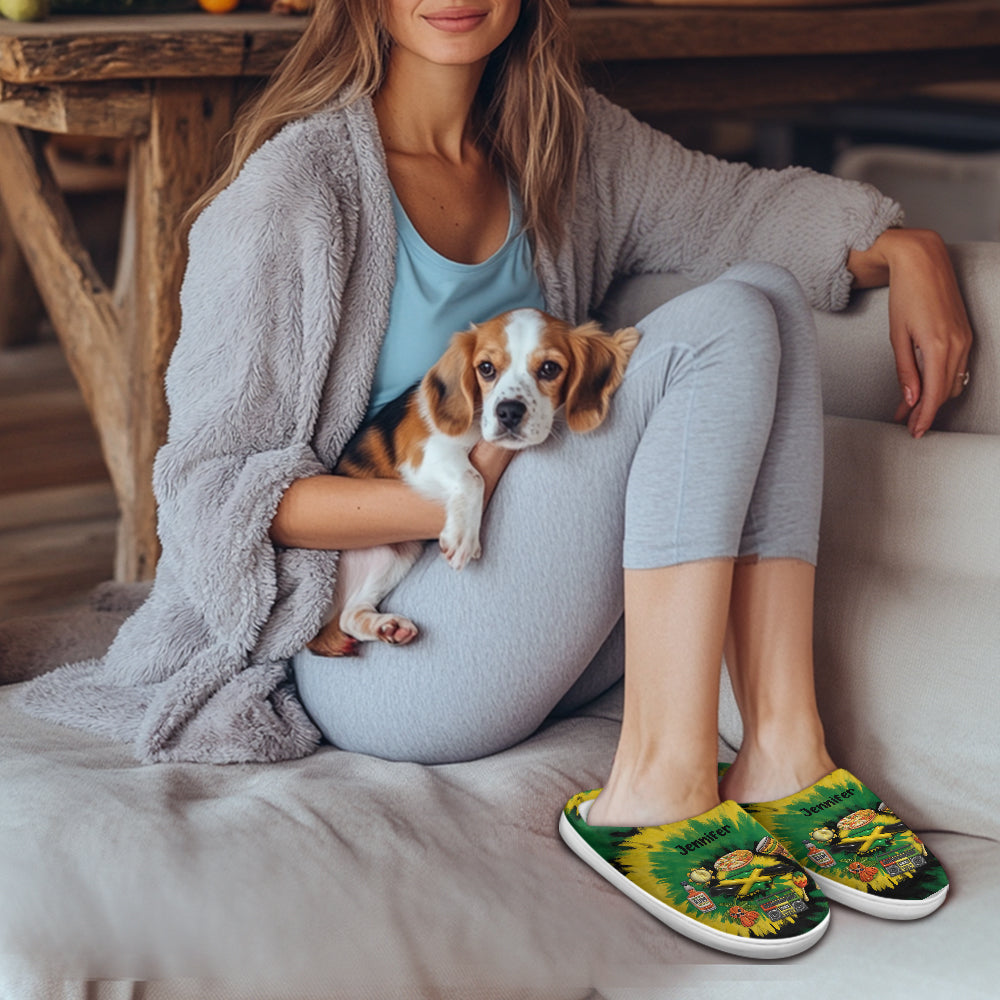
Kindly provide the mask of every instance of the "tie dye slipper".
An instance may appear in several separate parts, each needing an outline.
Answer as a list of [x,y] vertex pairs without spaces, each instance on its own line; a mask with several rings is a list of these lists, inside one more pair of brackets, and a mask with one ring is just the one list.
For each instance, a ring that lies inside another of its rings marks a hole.
[[944,902],[949,885],[945,870],[920,839],[881,799],[847,771],[840,768],[804,790],[786,798],[770,802],[744,804],[744,808],[808,870],[828,898],[867,913],[889,919],[916,919],[930,914]]
[[757,958],[785,958],[799,953],[816,944],[828,928],[829,914],[826,899],[782,846],[735,802],[730,801],[692,819],[662,826],[638,828],[590,826],[586,817],[600,789],[574,795],[560,817],[559,832],[570,849],[618,889],[672,929],[704,945],[736,955]]

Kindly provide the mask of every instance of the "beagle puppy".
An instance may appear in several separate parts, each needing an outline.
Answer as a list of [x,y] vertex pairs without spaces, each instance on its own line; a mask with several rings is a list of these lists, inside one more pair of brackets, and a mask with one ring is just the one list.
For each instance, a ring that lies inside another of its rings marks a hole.
[[[377,413],[349,442],[333,472],[356,478],[400,478],[424,496],[444,504],[447,518],[438,543],[450,566],[458,570],[481,554],[479,531],[483,509],[484,483],[468,456],[480,438],[513,451],[539,444],[548,438],[560,406],[569,430],[583,434],[601,425],[640,335],[633,327],[606,336],[594,322],[575,327],[533,308],[510,311],[453,336],[444,354],[420,382]],[[307,646],[314,653],[329,656],[354,655],[358,642],[378,640],[393,644],[408,644],[417,634],[416,625],[399,615],[378,613],[377,605],[399,583],[422,552],[423,542],[409,542],[341,552],[330,621]]]

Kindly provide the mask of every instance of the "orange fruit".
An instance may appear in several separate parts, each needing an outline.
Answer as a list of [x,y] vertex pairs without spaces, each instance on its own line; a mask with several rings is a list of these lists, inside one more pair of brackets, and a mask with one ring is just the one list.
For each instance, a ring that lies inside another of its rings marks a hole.
[[213,13],[227,13],[233,11],[238,7],[240,0],[198,0],[200,7],[206,11]]

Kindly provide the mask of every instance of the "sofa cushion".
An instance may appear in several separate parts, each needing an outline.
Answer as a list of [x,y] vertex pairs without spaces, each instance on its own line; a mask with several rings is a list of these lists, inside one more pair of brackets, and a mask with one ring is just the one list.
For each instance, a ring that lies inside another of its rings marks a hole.
[[[777,968],[710,951],[672,933],[577,861],[558,840],[555,821],[568,795],[603,779],[618,728],[599,701],[585,714],[552,724],[517,748],[481,761],[433,767],[388,762],[327,748],[304,760],[270,765],[135,764],[124,747],[15,713],[8,688],[0,690],[0,780],[4,804],[0,819],[0,995],[4,995],[4,975],[19,976],[17,1000],[125,996],[120,984],[89,985],[78,993],[49,992],[45,982],[88,979],[163,979],[141,997],[334,1000],[541,996],[576,1000],[621,989],[689,986],[694,996],[717,987],[734,997],[797,995],[811,982],[918,982],[952,965],[949,984],[974,997],[987,972],[977,958],[988,948],[999,869],[997,844],[972,838],[927,837],[932,848],[958,878],[955,898],[929,920],[893,927],[838,907],[831,931],[816,949]],[[883,947],[870,947],[875,926]],[[184,980],[217,980],[210,988]]]
[[826,478],[816,603],[817,689],[830,744],[837,760],[884,794],[914,825],[1000,839],[1000,815],[992,787],[982,779],[1000,767],[1000,744],[995,735],[1000,702],[997,674],[1000,652],[1000,437],[934,432],[915,442],[902,427],[858,420],[826,418]]
[[[982,775],[1000,766],[1000,741],[995,737],[1000,698],[996,679],[1000,647],[1000,436],[932,432],[915,442],[901,426],[848,418],[825,418],[826,468],[815,608],[816,692],[833,758],[881,793],[914,826],[1000,839],[1000,816],[994,795],[982,785]],[[725,675],[720,706],[720,735],[733,749],[742,743],[742,724]]]
[[[600,785],[607,773],[618,735],[617,703],[597,701],[579,715],[553,722],[520,746],[481,760],[437,767],[387,761],[326,747],[304,760],[266,765],[137,764],[126,746],[25,716],[12,707],[18,684],[0,687],[0,971],[8,954],[41,970],[83,978],[246,977],[259,983],[337,984],[346,996],[422,996],[421,982],[460,988],[494,981],[523,988],[588,983],[597,964],[642,966],[665,960],[702,961],[703,949],[672,934],[597,879],[566,850],[555,834],[559,813],[572,793]],[[608,938],[609,922],[623,931]]]

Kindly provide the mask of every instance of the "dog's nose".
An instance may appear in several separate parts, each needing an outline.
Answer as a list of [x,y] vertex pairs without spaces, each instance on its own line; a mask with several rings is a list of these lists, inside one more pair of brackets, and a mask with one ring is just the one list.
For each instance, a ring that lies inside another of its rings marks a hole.
[[496,407],[496,415],[499,422],[505,429],[512,431],[516,429],[522,420],[527,408],[525,404],[517,400],[510,399],[499,402]]

